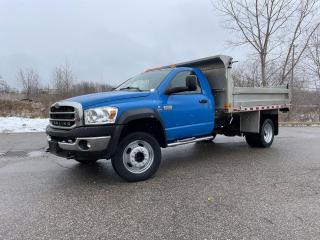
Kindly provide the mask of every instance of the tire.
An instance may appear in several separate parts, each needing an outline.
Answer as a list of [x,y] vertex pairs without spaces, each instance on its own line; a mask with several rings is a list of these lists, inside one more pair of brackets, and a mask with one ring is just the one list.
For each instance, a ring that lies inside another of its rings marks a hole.
[[259,134],[247,134],[246,137],[246,142],[247,142],[249,146],[254,147],[268,148],[269,147],[272,145],[274,138],[274,125],[273,121],[269,119],[265,119],[261,126]]
[[251,147],[259,147],[259,134],[247,134],[245,137],[247,144]]
[[260,146],[264,148],[267,148],[271,146],[273,142],[274,138],[274,125],[273,121],[269,119],[265,119],[265,120],[262,125],[260,131]]
[[93,160],[79,159],[73,159],[76,161],[84,165],[94,164],[98,161],[97,160]]
[[147,133],[141,132],[137,132],[130,134],[122,139],[116,152],[114,157],[111,159],[112,165],[116,173],[122,178],[127,181],[132,182],[142,181],[148,179],[155,174],[159,167],[161,162],[161,149],[159,144],[157,140],[151,135]]

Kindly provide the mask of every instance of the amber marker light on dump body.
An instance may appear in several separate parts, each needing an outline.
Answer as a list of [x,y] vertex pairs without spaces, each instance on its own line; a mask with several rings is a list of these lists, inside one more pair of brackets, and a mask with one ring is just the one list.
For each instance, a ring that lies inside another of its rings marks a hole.
[[224,104],[224,109],[229,110],[227,109],[232,109],[232,104],[230,103],[226,104]]

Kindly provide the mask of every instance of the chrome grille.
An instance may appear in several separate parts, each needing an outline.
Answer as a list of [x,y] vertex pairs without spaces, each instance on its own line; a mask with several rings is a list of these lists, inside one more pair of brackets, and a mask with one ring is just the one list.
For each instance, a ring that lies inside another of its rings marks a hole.
[[82,124],[82,107],[79,103],[67,102],[57,102],[50,107],[50,113],[49,111],[50,119],[50,123],[51,127],[63,129],[69,129],[73,128]]
[[56,103],[52,106],[51,107],[51,112],[74,112],[74,107],[72,106],[64,106],[62,105],[61,107],[61,103]]

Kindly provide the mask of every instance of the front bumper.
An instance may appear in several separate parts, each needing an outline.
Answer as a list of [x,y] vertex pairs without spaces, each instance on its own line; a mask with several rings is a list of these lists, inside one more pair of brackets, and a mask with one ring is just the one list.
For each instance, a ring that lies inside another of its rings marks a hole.
[[110,143],[116,126],[106,126],[84,127],[80,127],[69,130],[56,129],[48,126],[46,131],[48,138],[48,144],[49,146],[48,151],[53,154],[61,157],[79,159],[90,159],[94,160],[108,157],[110,155],[108,150],[109,150]]
[[[104,137],[100,137],[80,138],[76,138],[74,142],[64,142],[66,141],[59,142],[58,140],[58,145],[61,149],[69,151],[75,151],[92,152],[101,151],[105,150],[108,146],[111,136],[108,136]],[[52,140],[50,136],[48,136],[48,141],[52,141]]]

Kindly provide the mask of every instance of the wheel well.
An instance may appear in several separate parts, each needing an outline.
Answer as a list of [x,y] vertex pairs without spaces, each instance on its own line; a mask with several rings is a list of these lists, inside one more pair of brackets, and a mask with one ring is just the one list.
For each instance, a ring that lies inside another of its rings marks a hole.
[[261,118],[261,124],[263,123],[265,119],[269,119],[273,122],[274,126],[274,135],[278,135],[279,130],[278,123],[278,111],[276,110],[274,111],[270,111],[266,112],[262,111]]
[[135,132],[145,132],[151,134],[158,142],[161,147],[166,147],[166,139],[164,130],[162,125],[159,120],[152,118],[143,118],[141,119],[133,120],[126,124],[122,131],[120,136],[120,140],[129,134]]

